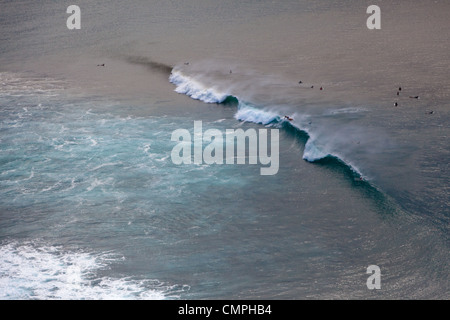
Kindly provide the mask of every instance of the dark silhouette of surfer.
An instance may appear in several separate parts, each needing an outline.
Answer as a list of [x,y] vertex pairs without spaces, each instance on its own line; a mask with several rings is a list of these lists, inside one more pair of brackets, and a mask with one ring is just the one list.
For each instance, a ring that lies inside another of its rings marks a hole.
[[395,102],[394,105],[396,108],[398,106],[398,102]]
[[104,62],[103,64],[98,64],[97,66],[105,67],[103,66],[105,66]]
[[294,120],[293,119],[293,118],[290,117],[286,115],[285,114],[284,118],[290,121]]
[[417,99],[421,98],[418,96],[410,96],[409,98]]

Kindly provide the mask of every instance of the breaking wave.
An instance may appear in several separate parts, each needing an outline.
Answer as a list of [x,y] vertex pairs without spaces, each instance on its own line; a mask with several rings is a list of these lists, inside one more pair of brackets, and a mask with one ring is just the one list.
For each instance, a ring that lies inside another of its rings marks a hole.
[[182,73],[179,71],[173,70],[170,75],[169,79],[176,87],[175,91],[178,93],[184,94],[194,99],[202,101],[206,103],[223,103],[227,100],[235,98],[228,93],[222,92],[217,88],[206,86],[199,81]]
[[250,122],[263,125],[294,129],[298,134],[302,136],[306,135],[306,142],[302,157],[305,161],[312,162],[317,162],[326,158],[333,159],[341,164],[345,164],[350,170],[355,178],[362,180],[363,175],[355,166],[350,164],[344,160],[338,155],[327,151],[324,147],[320,147],[310,130],[294,119],[289,116],[281,114],[280,111],[273,108],[269,110],[264,108],[259,108],[251,103],[243,100],[229,92],[221,90],[218,86],[210,85],[204,83],[196,77],[186,75],[175,67],[170,74],[169,81],[176,86],[175,90],[177,93],[184,94],[194,99],[209,103],[225,104],[232,103],[237,106],[237,111],[234,116],[237,120],[245,122]]
[[206,103],[228,104],[231,103],[238,109],[234,116],[236,120],[244,122],[249,122],[263,125],[269,127],[279,128],[292,135],[304,144],[302,158],[306,161],[320,166],[324,166],[334,171],[344,174],[352,185],[359,188],[364,195],[376,203],[380,214],[383,215],[387,212],[390,214],[396,214],[402,211],[394,200],[371,181],[370,177],[364,175],[351,159],[335,151],[329,151],[337,149],[329,141],[323,142],[324,138],[319,136],[311,127],[310,122],[307,115],[298,114],[288,115],[282,112],[284,108],[275,106],[271,107],[261,107],[251,102],[245,100],[232,93],[233,90],[221,90],[219,86],[209,85],[197,78],[183,74],[179,69],[175,68],[171,73],[169,79],[176,87],[175,91]]

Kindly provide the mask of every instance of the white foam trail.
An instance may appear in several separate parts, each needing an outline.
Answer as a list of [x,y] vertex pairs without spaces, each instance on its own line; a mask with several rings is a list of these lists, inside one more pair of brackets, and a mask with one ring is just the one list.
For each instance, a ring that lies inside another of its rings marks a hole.
[[345,113],[344,114],[358,113],[365,112],[367,111],[367,109],[359,107],[348,107],[346,108],[342,108],[329,111],[327,114],[332,115],[341,114]]
[[89,171],[95,171],[101,168],[109,166],[114,166],[122,164],[122,162],[118,161],[120,162],[114,162],[104,163],[97,166],[93,168],[88,170]]
[[32,243],[10,243],[0,246],[0,299],[26,300],[31,299],[95,300],[112,299],[148,299],[159,300],[167,298],[167,292],[173,289],[173,286],[166,286],[155,280],[133,280],[129,278],[115,278],[104,276],[97,276],[98,271],[107,269],[112,262],[118,262],[124,259],[112,254],[95,254],[87,252],[65,252],[61,248],[52,246],[37,246]]
[[98,142],[94,139],[90,137],[87,138],[89,139],[91,143],[90,146],[94,146],[98,145]]
[[113,178],[107,178],[103,180],[102,180],[95,178],[94,177],[94,181],[92,181],[90,186],[87,189],[87,191],[91,191],[96,188],[100,186],[106,185],[110,185],[114,180]]
[[27,179],[24,179],[24,181],[26,181],[31,180],[34,176],[34,167],[32,167],[30,175]]
[[0,96],[11,96],[16,97],[35,96],[36,94],[43,95],[47,97],[51,97],[56,96],[64,89],[63,83],[53,79],[47,78],[35,78],[27,74],[23,74],[7,72],[0,72],[0,81],[2,86],[2,90],[0,92]]

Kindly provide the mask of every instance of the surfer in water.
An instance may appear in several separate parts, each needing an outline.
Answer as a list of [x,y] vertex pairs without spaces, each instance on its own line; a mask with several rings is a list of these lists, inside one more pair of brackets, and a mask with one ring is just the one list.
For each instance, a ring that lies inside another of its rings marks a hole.
[[294,120],[293,119],[293,118],[290,117],[286,115],[285,114],[284,118],[290,121]]

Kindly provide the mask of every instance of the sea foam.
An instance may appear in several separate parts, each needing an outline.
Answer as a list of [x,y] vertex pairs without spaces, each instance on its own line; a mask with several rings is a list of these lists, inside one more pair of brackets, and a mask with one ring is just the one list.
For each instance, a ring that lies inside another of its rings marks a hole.
[[111,264],[119,262],[125,258],[109,253],[96,254],[91,252],[75,251],[67,251],[59,247],[47,245],[38,245],[32,242],[21,243],[11,242],[0,245],[0,299],[8,300],[35,299],[65,300],[78,299],[94,300],[113,299],[140,299],[159,300],[168,298],[174,287],[164,285],[156,280],[136,280],[128,278],[99,276],[99,271],[108,270]]

